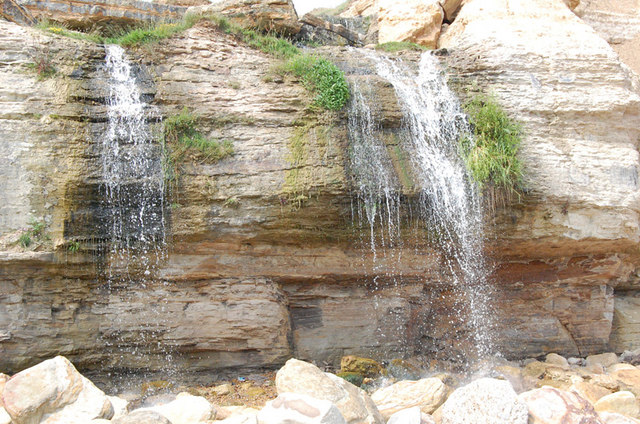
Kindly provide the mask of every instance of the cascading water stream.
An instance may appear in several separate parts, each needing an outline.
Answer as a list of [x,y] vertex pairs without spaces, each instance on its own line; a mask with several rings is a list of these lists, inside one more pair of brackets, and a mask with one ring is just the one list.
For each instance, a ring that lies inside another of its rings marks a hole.
[[163,293],[162,284],[157,282],[154,275],[157,267],[166,254],[164,179],[162,161],[162,146],[154,141],[150,122],[158,119],[155,110],[143,101],[135,76],[134,70],[121,46],[107,45],[104,70],[108,78],[107,127],[101,140],[101,151],[106,229],[108,239],[107,264],[103,277],[115,310],[121,307],[124,311],[141,307],[140,317],[123,314],[112,315],[101,330],[105,343],[111,346],[114,352],[114,367],[123,369],[145,363],[150,355],[161,355],[167,363],[167,370],[171,372],[171,353],[153,324],[167,321],[166,301],[148,304],[140,287]]
[[161,158],[158,144],[154,142],[148,122],[153,112],[147,104],[143,102],[130,64],[123,49],[116,45],[110,45],[106,47],[105,69],[109,77],[109,96],[107,106],[108,127],[102,139],[102,165],[105,194],[104,202],[109,213],[108,220],[111,263],[128,266],[134,262],[130,259],[140,260],[138,264],[148,274],[153,261],[163,254],[165,242],[164,182]]
[[[489,312],[491,289],[486,280],[487,271],[483,255],[483,214],[476,186],[470,179],[458,149],[458,139],[471,134],[468,122],[455,95],[449,90],[436,58],[429,53],[422,54],[418,75],[400,62],[369,53],[368,58],[374,61],[378,75],[393,85],[403,112],[403,126],[399,134],[401,147],[409,158],[418,189],[417,198],[420,220],[442,253],[444,267],[450,279],[449,283],[456,297],[449,323],[455,327],[461,320],[466,328],[464,337],[469,338],[474,352],[465,352],[461,360],[494,354],[491,336],[491,317]],[[391,166],[383,160],[385,147],[376,136],[361,95],[355,84],[350,121],[350,139],[353,153],[351,160],[360,199],[365,205],[370,226],[372,250],[376,250],[374,235],[375,215],[367,212],[379,205],[387,205],[390,216],[400,216],[398,200],[398,186],[387,173]]]

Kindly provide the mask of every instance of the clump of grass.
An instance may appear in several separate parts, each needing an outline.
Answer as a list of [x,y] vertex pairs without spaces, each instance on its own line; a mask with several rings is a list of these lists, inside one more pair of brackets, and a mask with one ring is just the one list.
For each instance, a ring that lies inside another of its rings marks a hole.
[[99,43],[103,42],[103,37],[96,33],[88,33],[77,31],[71,30],[59,24],[49,22],[47,19],[38,23],[35,27],[50,33],[59,35],[79,40],[87,41],[95,43]]
[[50,78],[56,75],[57,71],[53,63],[52,56],[48,48],[49,47],[37,47],[31,54],[32,62],[25,64],[27,68],[36,73],[38,81]]
[[190,20],[184,20],[178,23],[163,23],[152,26],[131,29],[119,35],[112,37],[104,38],[102,42],[109,44],[118,44],[127,47],[151,43],[168,38],[178,33],[180,33],[193,26],[194,22]]
[[395,42],[389,42],[376,45],[375,49],[383,51],[390,53],[394,53],[400,51],[408,50],[421,51],[428,50],[428,48],[424,46],[411,42],[399,42],[393,41]]
[[305,54],[301,54],[291,59],[284,65],[283,70],[296,76],[301,78],[306,88],[316,94],[314,101],[317,105],[329,110],[340,110],[347,102],[349,98],[349,89],[343,72],[333,63],[323,58],[317,56]]
[[21,247],[26,248],[30,247],[35,241],[39,241],[46,238],[44,232],[46,225],[44,222],[31,219],[29,222],[30,228],[22,230],[22,233],[18,239],[18,243],[19,243]]
[[233,154],[233,146],[231,141],[227,140],[220,141],[213,139],[209,139],[200,133],[197,125],[198,117],[192,113],[185,107],[177,114],[166,118],[164,122],[164,131],[165,141],[171,145],[173,151],[172,158],[174,161],[183,159],[187,155],[205,162],[214,163]]
[[489,186],[511,193],[518,192],[522,181],[522,166],[517,154],[523,134],[520,124],[512,120],[493,97],[484,95],[477,95],[465,104],[464,108],[468,115],[473,129],[473,137],[464,137],[461,141],[461,149],[468,169],[475,182],[483,189]]
[[80,249],[81,246],[79,241],[70,241],[67,248],[70,253],[77,253]]

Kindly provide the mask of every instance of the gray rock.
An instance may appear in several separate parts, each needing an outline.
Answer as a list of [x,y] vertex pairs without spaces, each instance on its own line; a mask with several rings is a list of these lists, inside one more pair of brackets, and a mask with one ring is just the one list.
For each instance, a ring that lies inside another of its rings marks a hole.
[[586,367],[592,366],[596,366],[600,365],[604,368],[610,367],[610,366],[618,363],[619,361],[618,356],[612,352],[608,352],[610,353],[605,353],[594,355],[587,356],[585,363]]
[[146,411],[134,411],[124,416],[112,421],[113,424],[172,424],[168,419],[158,413],[154,411],[144,410]]

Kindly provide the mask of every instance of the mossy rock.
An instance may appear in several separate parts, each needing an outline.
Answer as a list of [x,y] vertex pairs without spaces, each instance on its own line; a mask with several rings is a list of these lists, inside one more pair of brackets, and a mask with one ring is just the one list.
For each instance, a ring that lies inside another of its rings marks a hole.
[[372,359],[350,355],[342,358],[341,363],[341,368],[340,373],[358,373],[365,377],[374,378],[381,376],[383,373],[383,368],[380,363]]
[[354,372],[341,372],[335,375],[342,378],[352,384],[359,387],[363,384],[364,380],[364,376],[362,374]]

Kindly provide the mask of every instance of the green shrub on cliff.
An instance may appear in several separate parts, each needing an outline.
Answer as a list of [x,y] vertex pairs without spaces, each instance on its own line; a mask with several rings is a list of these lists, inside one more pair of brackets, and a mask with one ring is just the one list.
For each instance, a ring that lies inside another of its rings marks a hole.
[[473,132],[473,137],[464,137],[461,141],[461,148],[464,159],[471,176],[483,190],[488,186],[510,193],[517,192],[521,184],[522,178],[522,166],[517,154],[523,134],[521,126],[510,118],[493,97],[484,95],[477,95],[465,104],[464,108],[469,117]]
[[171,157],[173,161],[181,160],[186,156],[190,156],[195,159],[210,163],[218,161],[233,154],[233,146],[231,141],[210,139],[201,134],[197,127],[198,117],[190,112],[185,106],[178,114],[167,117],[164,121],[164,130],[165,142],[169,144],[172,150]]
[[316,94],[314,101],[317,105],[329,110],[339,110],[345,105],[349,98],[349,88],[343,73],[335,64],[323,58],[316,56],[304,54],[300,54],[289,60],[284,66],[284,71],[292,74],[302,79],[304,86],[312,92]]

